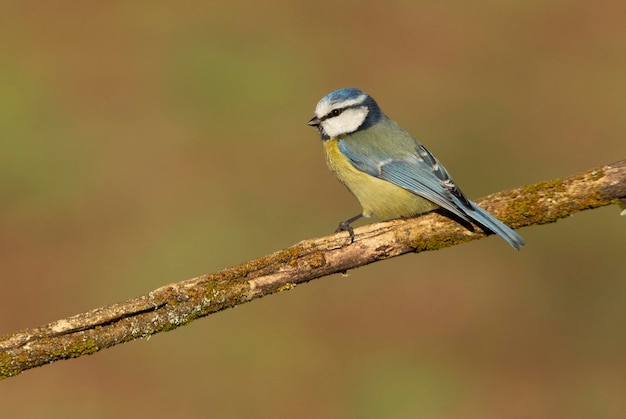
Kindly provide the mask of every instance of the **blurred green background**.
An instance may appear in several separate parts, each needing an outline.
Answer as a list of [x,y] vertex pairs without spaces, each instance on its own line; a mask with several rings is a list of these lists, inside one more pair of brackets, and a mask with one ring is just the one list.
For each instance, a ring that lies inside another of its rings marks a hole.
[[[626,158],[626,1],[346,1],[290,2],[283,0],[218,2],[185,0],[177,2],[4,1],[0,20],[0,264],[2,268],[0,334],[39,325],[257,257],[302,240],[331,233],[339,221],[358,212],[358,204],[326,168],[319,136],[306,124],[321,96],[340,87],[358,87],[373,95],[387,113],[425,143],[471,197],[570,174]],[[556,224],[520,230],[529,245],[517,253],[496,237],[428,254],[410,255],[331,277],[197,321],[186,327],[89,356],[32,370],[0,383],[2,417],[91,418],[148,417],[297,418],[610,418],[626,414],[626,365],[626,222],[616,206],[582,213]]]

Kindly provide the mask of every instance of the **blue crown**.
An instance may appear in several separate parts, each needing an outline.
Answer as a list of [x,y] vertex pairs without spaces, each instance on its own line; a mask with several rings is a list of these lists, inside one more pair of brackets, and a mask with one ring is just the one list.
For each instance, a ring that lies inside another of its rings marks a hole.
[[321,99],[322,102],[326,102],[332,105],[343,102],[347,100],[355,99],[360,96],[365,94],[364,92],[358,89],[354,88],[343,88],[338,90],[337,90],[330,93]]

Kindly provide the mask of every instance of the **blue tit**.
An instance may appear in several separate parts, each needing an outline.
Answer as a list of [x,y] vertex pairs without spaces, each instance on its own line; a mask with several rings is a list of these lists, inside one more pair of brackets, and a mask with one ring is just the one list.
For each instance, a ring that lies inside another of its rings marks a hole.
[[473,222],[489,233],[496,233],[517,250],[525,244],[521,236],[468,199],[457,186],[445,168],[426,148],[399,125],[385,115],[372,97],[356,88],[344,88],[333,92],[322,98],[316,106],[315,115],[307,124],[318,130],[322,138],[328,166],[345,186],[355,195],[362,207],[362,213],[340,223],[338,231],[347,231],[354,241],[354,233],[350,224],[362,217],[375,217],[386,219],[415,216],[441,207],[465,222]]

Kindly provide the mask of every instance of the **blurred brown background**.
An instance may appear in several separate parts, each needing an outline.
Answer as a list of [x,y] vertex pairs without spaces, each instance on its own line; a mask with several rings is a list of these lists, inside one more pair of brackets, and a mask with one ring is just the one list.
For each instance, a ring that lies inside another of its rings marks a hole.
[[[470,198],[571,173],[626,158],[626,3],[622,1],[289,2],[284,0],[219,2],[186,0],[177,2],[4,1],[0,24],[0,258],[1,272],[0,334],[42,324],[260,256],[302,240],[331,233],[339,221],[358,212],[358,203],[326,169],[319,137],[306,123],[319,99],[334,88],[356,86],[373,95],[387,113],[425,143],[440,158]],[[626,243],[626,221],[615,206],[576,215],[557,224],[523,229],[528,246],[518,253],[496,237],[433,253],[403,257],[322,280],[197,321],[186,327],[89,356],[32,370],[0,383],[2,417],[91,418],[148,417],[297,418],[611,418],[626,414]]]

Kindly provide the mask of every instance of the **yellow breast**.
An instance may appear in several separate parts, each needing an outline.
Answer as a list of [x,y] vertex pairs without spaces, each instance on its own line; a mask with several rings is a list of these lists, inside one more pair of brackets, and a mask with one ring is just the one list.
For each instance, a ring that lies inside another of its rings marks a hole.
[[359,201],[363,209],[363,217],[377,217],[383,219],[389,219],[412,216],[435,209],[437,205],[390,182],[379,179],[355,168],[339,149],[337,138],[324,141],[324,146],[328,165],[338,178],[355,196]]

